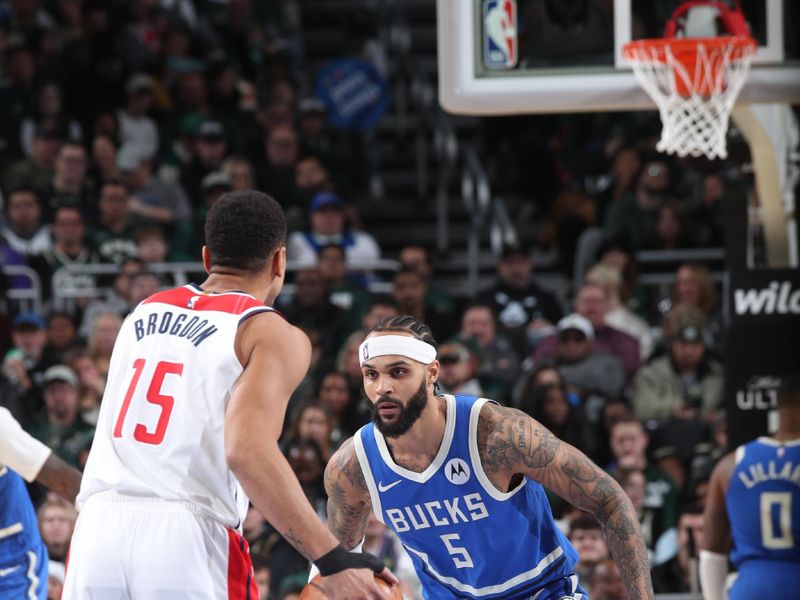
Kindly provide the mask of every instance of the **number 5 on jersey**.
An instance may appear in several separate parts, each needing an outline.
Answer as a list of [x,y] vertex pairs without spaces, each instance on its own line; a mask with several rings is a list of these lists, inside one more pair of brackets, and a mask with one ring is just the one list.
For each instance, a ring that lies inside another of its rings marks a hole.
[[[132,436],[138,442],[157,445],[163,441],[174,404],[175,398],[161,393],[165,378],[170,375],[182,376],[184,364],[161,361],[155,367],[145,398],[147,402],[159,406],[161,410],[154,431],[150,432],[145,424],[137,423]],[[146,360],[140,358],[133,362],[134,374],[123,401],[114,429],[113,436],[117,438],[121,438],[124,423],[138,384],[146,365]]]
[[459,534],[454,533],[452,534],[448,534],[440,535],[440,539],[442,540],[453,560],[456,568],[472,568],[474,565],[470,555],[465,547],[453,545],[453,541],[461,542]]

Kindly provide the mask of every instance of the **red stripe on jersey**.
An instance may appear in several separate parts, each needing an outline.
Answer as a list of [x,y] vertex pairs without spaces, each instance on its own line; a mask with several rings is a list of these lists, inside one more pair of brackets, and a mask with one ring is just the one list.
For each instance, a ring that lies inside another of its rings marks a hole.
[[186,287],[181,287],[159,292],[145,299],[143,303],[163,303],[182,308],[203,311],[213,311],[239,315],[252,308],[268,308],[265,304],[248,295],[241,293],[208,294]]
[[255,582],[252,564],[250,559],[248,543],[242,536],[232,530],[228,529],[229,546],[228,569],[228,600],[257,600],[260,596]]

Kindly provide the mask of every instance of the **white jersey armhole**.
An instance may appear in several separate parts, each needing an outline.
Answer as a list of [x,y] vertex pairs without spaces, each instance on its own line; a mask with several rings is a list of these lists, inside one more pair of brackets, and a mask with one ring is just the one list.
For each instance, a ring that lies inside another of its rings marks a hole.
[[736,465],[740,464],[743,459],[744,459],[746,450],[744,445],[740,445],[736,450],[735,453],[735,465]]
[[380,522],[385,524],[382,513],[380,498],[363,444],[362,437],[362,429],[359,429],[354,436],[354,449],[370,494],[373,512]]

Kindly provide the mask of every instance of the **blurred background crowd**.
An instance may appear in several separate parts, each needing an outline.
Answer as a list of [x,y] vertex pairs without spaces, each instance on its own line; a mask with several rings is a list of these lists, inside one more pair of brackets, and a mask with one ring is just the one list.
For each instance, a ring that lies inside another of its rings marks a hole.
[[[689,591],[691,562],[697,554],[708,477],[727,445],[723,403],[725,324],[720,311],[717,264],[701,261],[724,245],[721,199],[745,194],[749,181],[734,162],[677,161],[652,153],[659,120],[652,112],[459,120],[456,133],[481,149],[493,191],[506,197],[517,233],[480,253],[477,284],[467,278],[465,254],[455,244],[443,252],[433,223],[434,199],[412,168],[412,185],[396,161],[420,159],[414,140],[417,116],[399,91],[410,75],[394,39],[387,41],[379,9],[325,13],[320,1],[262,2],[246,0],[0,0],[0,262],[0,357],[0,399],[30,432],[80,469],[90,448],[112,349],[122,318],[143,299],[162,288],[203,277],[198,262],[206,210],[223,192],[254,187],[272,195],[284,206],[289,222],[290,281],[277,303],[287,319],[305,330],[314,347],[311,370],[290,401],[282,447],[313,505],[325,515],[324,467],[332,452],[370,418],[356,351],[366,331],[385,315],[410,314],[430,325],[438,342],[442,392],[482,395],[527,412],[611,472],[634,501],[648,545],[657,592]],[[390,86],[389,111],[373,127],[341,127],[331,121],[327,99],[315,93],[315,77],[327,60],[345,56],[367,61]],[[263,598],[293,599],[306,579],[308,564],[253,508],[244,524]],[[597,522],[553,496],[552,510],[580,553],[579,576],[596,600],[624,598],[624,589]],[[76,511],[32,488],[50,558],[55,598]],[[405,581],[407,598],[419,597],[410,561],[395,538],[374,518],[368,526],[365,548],[379,555]],[[454,204],[451,225],[470,219],[469,211]]]

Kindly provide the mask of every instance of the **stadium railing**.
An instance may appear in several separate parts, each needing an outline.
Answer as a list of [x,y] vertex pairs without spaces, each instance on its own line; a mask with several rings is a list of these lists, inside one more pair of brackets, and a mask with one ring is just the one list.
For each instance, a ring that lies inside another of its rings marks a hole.
[[[120,271],[119,266],[114,264],[82,265],[66,266],[59,269],[53,274],[52,281],[53,307],[59,310],[71,310],[79,298],[101,298],[113,288],[113,279]],[[348,265],[348,272],[356,274],[367,274],[366,286],[369,291],[379,293],[387,293],[393,290],[392,282],[381,280],[381,276],[396,272],[400,266],[398,261],[387,259],[380,260],[355,262]],[[170,285],[179,286],[195,281],[202,281],[206,274],[201,262],[149,263],[145,269],[160,276],[169,276],[171,280]],[[99,276],[93,286],[79,286],[71,285],[71,280],[77,275],[88,275]],[[286,270],[291,274],[309,266],[305,264],[289,261]],[[284,286],[281,296],[291,297],[295,291],[294,283],[288,282]],[[37,287],[38,298],[41,299],[41,284]],[[38,285],[38,275],[36,281]]]

